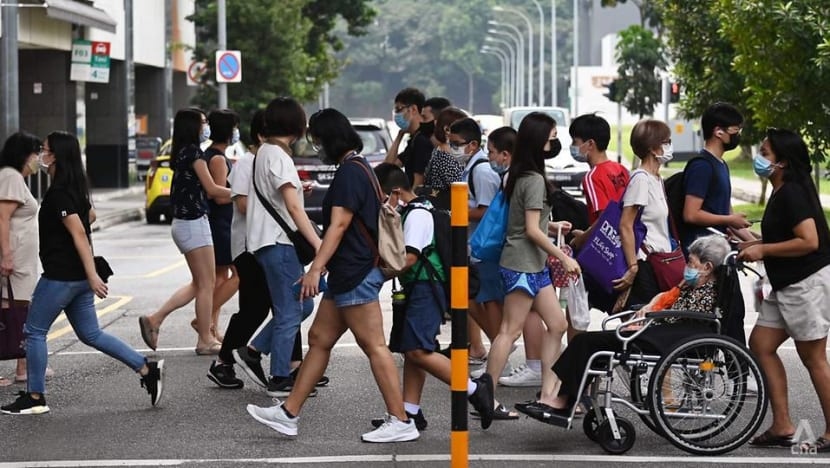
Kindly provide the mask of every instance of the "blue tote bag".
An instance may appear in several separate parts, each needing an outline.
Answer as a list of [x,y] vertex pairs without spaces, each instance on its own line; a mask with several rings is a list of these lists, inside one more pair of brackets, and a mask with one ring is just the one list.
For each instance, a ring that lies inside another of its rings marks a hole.
[[506,232],[508,219],[509,205],[504,196],[504,192],[500,189],[491,202],[470,240],[471,252],[472,257],[484,261],[499,262],[506,237]]

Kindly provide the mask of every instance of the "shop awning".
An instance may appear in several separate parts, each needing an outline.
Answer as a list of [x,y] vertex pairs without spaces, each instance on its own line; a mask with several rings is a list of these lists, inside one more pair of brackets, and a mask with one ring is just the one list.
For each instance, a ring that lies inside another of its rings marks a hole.
[[46,8],[46,16],[58,20],[95,28],[103,30],[115,34],[117,22],[103,10],[92,6],[84,2],[71,0],[44,0],[43,3]]

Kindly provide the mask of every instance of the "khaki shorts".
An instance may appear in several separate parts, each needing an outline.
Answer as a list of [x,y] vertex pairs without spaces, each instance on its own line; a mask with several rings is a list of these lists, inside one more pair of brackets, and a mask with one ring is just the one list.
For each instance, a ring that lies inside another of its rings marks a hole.
[[827,337],[830,329],[830,308],[828,304],[830,300],[830,266],[826,266],[803,280],[777,291],[772,291],[767,298],[763,301],[756,325],[764,326],[770,328],[784,329],[794,341],[813,341]]

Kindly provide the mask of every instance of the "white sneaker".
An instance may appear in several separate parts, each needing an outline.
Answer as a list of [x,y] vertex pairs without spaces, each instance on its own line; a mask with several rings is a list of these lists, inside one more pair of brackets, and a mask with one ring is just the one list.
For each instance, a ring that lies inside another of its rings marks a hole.
[[387,414],[384,423],[376,429],[361,436],[363,442],[381,443],[398,442],[412,441],[419,438],[419,433],[412,418],[406,424],[394,416]]
[[275,406],[265,408],[250,404],[246,408],[248,413],[257,421],[287,436],[296,436],[298,432],[298,421],[299,417],[290,418],[285,412],[281,403]]
[[541,373],[530,368],[525,364],[523,364],[517,368],[507,377],[500,377],[498,381],[500,385],[512,387],[539,387],[542,383],[542,378]]
[[[476,379],[480,378],[482,374],[486,372],[487,368],[486,366],[482,366],[482,367],[474,370],[470,372],[470,376],[472,379]],[[511,375],[513,371],[513,368],[509,361],[507,361],[501,374],[500,379]]]

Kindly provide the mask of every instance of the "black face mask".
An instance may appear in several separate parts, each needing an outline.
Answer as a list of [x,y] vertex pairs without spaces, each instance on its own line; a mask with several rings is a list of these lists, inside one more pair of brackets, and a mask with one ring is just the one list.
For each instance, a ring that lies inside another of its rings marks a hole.
[[551,140],[551,149],[547,151],[543,150],[543,155],[545,160],[551,159],[557,156],[560,152],[562,148],[561,141],[557,138]]
[[328,165],[334,165],[338,163],[338,161],[334,159],[329,157],[323,148],[320,148],[318,152],[317,151],[317,156],[321,161],[323,164]]
[[723,147],[725,151],[729,151],[734,149],[739,146],[740,142],[740,134],[737,133],[733,134],[727,134],[731,137],[728,143],[724,143]]

